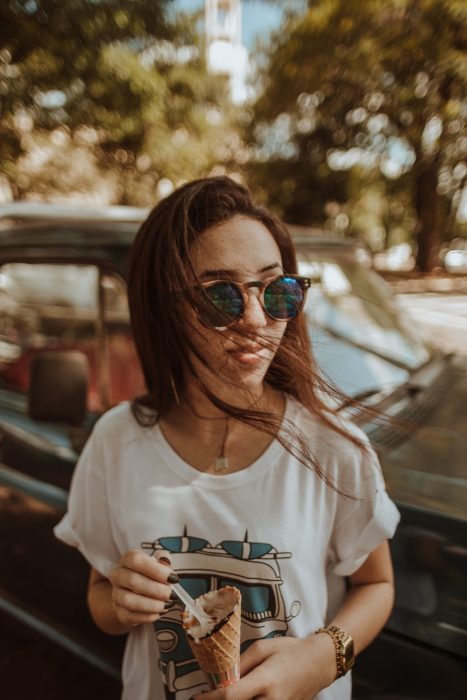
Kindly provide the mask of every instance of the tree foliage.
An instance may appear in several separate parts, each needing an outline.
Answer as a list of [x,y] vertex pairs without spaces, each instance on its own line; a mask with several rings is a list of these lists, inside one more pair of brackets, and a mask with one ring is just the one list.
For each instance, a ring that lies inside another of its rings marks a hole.
[[[455,207],[465,182],[467,147],[467,4],[461,0],[322,0],[309,3],[308,10],[301,16],[289,16],[269,53],[262,75],[263,91],[255,106],[255,121],[250,134],[262,161],[271,160],[268,177],[278,183],[279,198],[283,192],[282,170],[288,169],[289,201],[281,204],[289,219],[296,211],[303,221],[307,213],[303,203],[307,194],[310,202],[308,214],[315,218],[317,209],[325,204],[320,197],[327,182],[331,184],[328,199],[336,197],[336,175],[345,173],[348,193],[354,169],[367,172],[370,179],[378,172],[391,191],[401,177],[410,188],[418,247],[418,266],[425,271],[435,265],[437,249],[450,220],[449,209]],[[252,178],[261,181],[262,166],[253,168]]]
[[103,178],[114,183],[113,200],[124,203],[147,204],[154,200],[154,192],[159,182],[165,179],[175,182],[209,172],[219,160],[229,160],[236,146],[235,133],[229,128],[228,93],[225,80],[207,73],[203,48],[196,32],[196,16],[167,14],[171,0],[66,0],[4,0],[0,6],[0,162],[17,198],[31,194],[50,195],[54,192],[69,191],[82,179],[81,174],[59,179],[57,143],[69,154],[69,169],[87,167],[89,190],[94,179]]

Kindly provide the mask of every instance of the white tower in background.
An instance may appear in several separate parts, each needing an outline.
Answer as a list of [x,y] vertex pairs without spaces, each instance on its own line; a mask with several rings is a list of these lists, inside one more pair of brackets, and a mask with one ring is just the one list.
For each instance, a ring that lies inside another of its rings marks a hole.
[[246,80],[249,68],[248,51],[242,43],[241,30],[241,0],[205,0],[205,22],[207,61],[208,69],[214,73],[227,74],[230,78],[232,100],[236,103],[244,102],[248,96],[248,90]]

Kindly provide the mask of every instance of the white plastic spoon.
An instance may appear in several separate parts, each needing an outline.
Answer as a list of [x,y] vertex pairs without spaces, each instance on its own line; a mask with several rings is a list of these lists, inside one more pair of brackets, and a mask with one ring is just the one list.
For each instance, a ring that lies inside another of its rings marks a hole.
[[202,627],[207,626],[208,628],[212,626],[213,620],[199,605],[185,590],[178,582],[174,584],[170,584],[172,589],[178,597],[198,620]]

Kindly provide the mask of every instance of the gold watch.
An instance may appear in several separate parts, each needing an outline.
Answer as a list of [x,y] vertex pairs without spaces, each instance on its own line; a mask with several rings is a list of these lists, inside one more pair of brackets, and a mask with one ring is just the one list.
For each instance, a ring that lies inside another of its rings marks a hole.
[[339,628],[334,626],[326,626],[316,630],[315,634],[321,633],[323,632],[328,634],[333,640],[335,646],[337,670],[336,679],[337,679],[343,676],[351,669],[355,662],[354,643],[350,634]]

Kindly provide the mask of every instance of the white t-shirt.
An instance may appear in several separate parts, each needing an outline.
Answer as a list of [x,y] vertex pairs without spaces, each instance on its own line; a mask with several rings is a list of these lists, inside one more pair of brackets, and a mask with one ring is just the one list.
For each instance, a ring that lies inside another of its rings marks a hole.
[[[364,451],[315,419],[297,400],[288,397],[283,425],[290,424],[302,430],[323,470],[353,499],[339,494],[274,440],[258,460],[244,470],[224,475],[203,474],[182,460],[166,441],[159,425],[145,429],[137,424],[126,401],[100,417],[82,454],[73,476],[68,512],[55,529],[56,536],[79,549],[92,566],[105,577],[129,548],[141,548],[150,555],[162,549],[170,551],[174,570],[179,574],[183,586],[194,596],[229,583],[242,591],[242,651],[256,639],[286,635],[305,638],[331,619],[340,606],[345,594],[345,577],[358,569],[371,551],[394,533],[399,519],[398,511],[387,495],[374,451]],[[180,621],[181,606],[173,607],[154,624],[141,625],[128,635],[122,670],[124,700],[186,700],[208,688],[186,642]],[[315,696],[320,700],[350,700],[351,681],[349,673]],[[367,442],[363,432],[350,423],[345,426]]]

